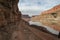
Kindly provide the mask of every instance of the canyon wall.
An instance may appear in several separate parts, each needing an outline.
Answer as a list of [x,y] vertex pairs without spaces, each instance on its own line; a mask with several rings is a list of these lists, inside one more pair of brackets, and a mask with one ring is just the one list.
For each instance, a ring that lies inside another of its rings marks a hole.
[[17,27],[20,21],[21,17],[21,12],[19,12],[18,5],[18,1],[20,0],[0,0],[0,40],[11,40],[12,33],[17,30],[18,30],[18,27]]
[[39,15],[31,18],[32,21],[39,22],[46,26],[50,27],[58,31],[60,31],[60,4],[58,5],[57,5],[52,8],[48,10],[44,11]]
[[57,40],[59,39],[51,35],[41,31],[42,30],[39,30],[35,28],[32,27],[34,26],[30,26],[29,23],[25,22],[27,21],[22,20],[21,15],[21,13],[18,8],[18,1],[20,0],[0,0],[0,40]]

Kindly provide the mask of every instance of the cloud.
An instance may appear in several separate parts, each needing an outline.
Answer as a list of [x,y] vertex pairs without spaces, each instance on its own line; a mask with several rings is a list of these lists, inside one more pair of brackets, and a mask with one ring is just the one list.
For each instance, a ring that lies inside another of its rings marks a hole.
[[[19,5],[18,3],[19,9],[20,10],[21,10],[24,15],[24,13],[25,11],[27,15],[28,13],[30,16],[30,13],[33,13],[31,15],[34,14],[39,14],[39,12],[50,9],[51,8],[56,5],[60,4],[60,0],[20,0]],[[29,11],[30,11],[30,12],[29,13]],[[35,12],[36,10],[36,13]]]
[[33,11],[38,10],[42,9],[41,6],[21,6],[20,10],[27,10],[25,11],[30,10],[35,10]]
[[60,0],[20,0],[21,4],[22,6],[22,4],[27,5],[41,5],[44,4],[42,5],[51,4],[59,4],[60,2]]

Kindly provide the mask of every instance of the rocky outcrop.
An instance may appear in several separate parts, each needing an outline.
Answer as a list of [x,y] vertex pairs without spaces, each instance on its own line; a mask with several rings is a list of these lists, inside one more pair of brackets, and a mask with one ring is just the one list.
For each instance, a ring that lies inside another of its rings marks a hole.
[[18,30],[18,26],[17,28],[19,21],[20,23],[21,16],[21,12],[19,12],[18,7],[18,1],[20,0],[0,0],[0,40],[11,40],[11,36],[14,31]]

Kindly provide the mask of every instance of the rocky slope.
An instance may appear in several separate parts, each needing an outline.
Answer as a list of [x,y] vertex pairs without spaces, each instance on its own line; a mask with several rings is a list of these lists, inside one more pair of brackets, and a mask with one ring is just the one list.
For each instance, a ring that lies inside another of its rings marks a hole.
[[59,26],[60,22],[60,4],[56,6],[49,10],[42,12],[41,15],[34,17],[32,17],[33,22],[34,21],[37,21],[41,23],[46,26],[49,26],[54,29],[60,31],[60,24]]
[[60,4],[58,5],[57,5],[48,10],[47,10],[41,13],[43,14],[47,14],[60,11]]

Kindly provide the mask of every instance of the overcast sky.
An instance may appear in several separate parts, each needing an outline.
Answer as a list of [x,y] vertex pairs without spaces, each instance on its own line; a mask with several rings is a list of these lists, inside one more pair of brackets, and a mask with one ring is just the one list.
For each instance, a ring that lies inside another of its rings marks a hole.
[[60,0],[20,0],[18,5],[19,9],[22,13],[23,14],[27,14],[31,16],[33,15],[37,15],[41,13],[42,11],[47,10],[53,7],[54,6],[58,5],[59,3],[60,5]]

